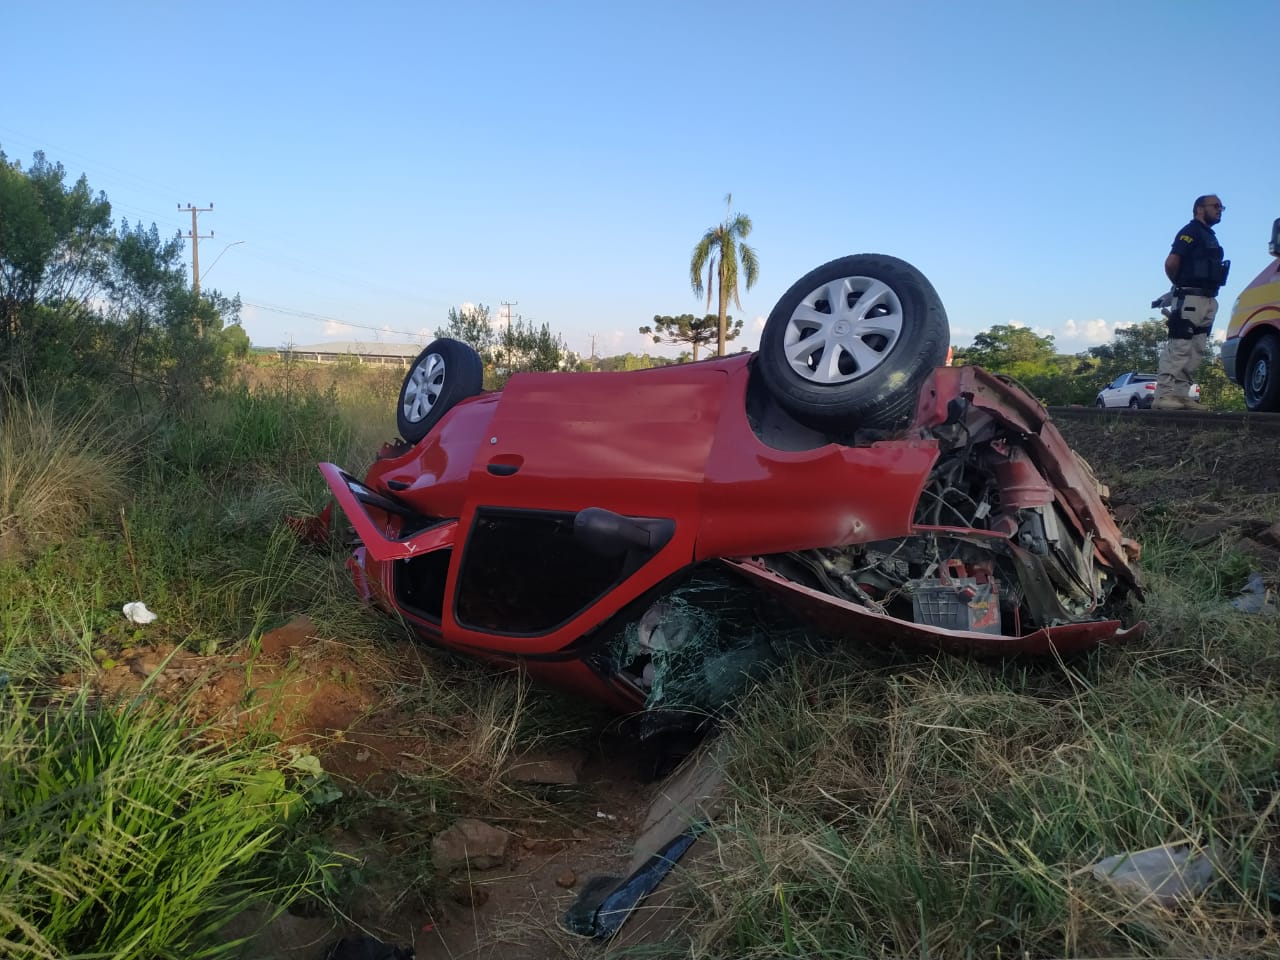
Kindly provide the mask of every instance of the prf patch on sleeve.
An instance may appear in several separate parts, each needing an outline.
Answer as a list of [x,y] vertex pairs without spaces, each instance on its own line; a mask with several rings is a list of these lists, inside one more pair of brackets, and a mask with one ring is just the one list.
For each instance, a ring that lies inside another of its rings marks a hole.
[[1189,244],[1194,243],[1194,240],[1192,236],[1185,234],[1181,234],[1178,239],[1183,242]]

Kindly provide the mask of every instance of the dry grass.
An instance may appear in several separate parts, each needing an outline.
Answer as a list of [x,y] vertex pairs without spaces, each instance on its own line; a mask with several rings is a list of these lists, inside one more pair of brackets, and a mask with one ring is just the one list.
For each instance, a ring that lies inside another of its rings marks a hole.
[[18,553],[63,541],[82,532],[85,521],[114,507],[125,495],[126,451],[118,445],[95,407],[68,417],[58,415],[56,405],[6,393],[0,395],[0,555]]
[[[720,867],[696,888],[702,917],[692,955],[702,957],[968,958],[973,957],[1270,957],[1280,951],[1280,932],[1271,913],[1280,890],[1274,855],[1280,847],[1276,685],[1252,671],[1239,646],[1259,631],[1257,621],[1217,614],[1213,646],[1161,646],[1158,638],[1132,650],[1101,651],[1080,662],[1024,668],[947,660],[890,666],[850,653],[829,664],[800,664],[777,680],[729,731],[737,748],[729,769],[736,803],[716,832]],[[1218,866],[1212,885],[1174,904],[1135,901],[1091,876],[1089,866],[1110,854],[1182,843],[1214,851]],[[1160,563],[1184,563],[1178,556],[1153,556],[1156,596],[1165,592]]]

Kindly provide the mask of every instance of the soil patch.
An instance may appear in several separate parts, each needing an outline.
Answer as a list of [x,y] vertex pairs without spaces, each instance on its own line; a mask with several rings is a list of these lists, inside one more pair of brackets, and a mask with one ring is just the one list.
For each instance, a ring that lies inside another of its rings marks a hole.
[[1255,495],[1280,493],[1280,434],[1249,431],[1247,427],[1234,431],[1164,423],[1159,417],[1138,415],[1125,417],[1054,421],[1057,427],[1074,450],[1090,462],[1099,478],[1110,487],[1113,504],[1152,501],[1183,501],[1214,498],[1228,502]]

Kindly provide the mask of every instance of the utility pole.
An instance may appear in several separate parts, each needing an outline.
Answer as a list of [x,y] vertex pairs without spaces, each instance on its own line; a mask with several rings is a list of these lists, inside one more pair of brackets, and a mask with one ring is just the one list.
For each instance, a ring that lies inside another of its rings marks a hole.
[[511,340],[512,307],[519,304],[517,301],[501,301],[501,305],[505,307],[506,321],[506,333],[504,338],[505,354],[505,358],[507,366],[506,372],[508,377],[510,376],[511,352],[512,343]]
[[[202,238],[213,238],[213,231],[208,235],[204,237],[198,233],[198,213],[203,212],[210,212],[214,209],[211,201],[209,208],[199,208],[188,203],[185,208],[191,212],[192,226],[187,236],[192,242],[193,291],[198,305],[200,289],[200,277],[198,253],[198,241]],[[202,325],[197,311],[195,319],[198,337],[202,338]],[[184,209],[180,203],[177,205],[179,210]]]

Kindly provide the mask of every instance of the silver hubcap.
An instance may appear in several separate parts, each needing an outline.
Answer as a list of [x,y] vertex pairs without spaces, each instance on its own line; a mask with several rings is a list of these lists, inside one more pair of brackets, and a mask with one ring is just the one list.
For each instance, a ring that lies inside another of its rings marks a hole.
[[903,333],[903,306],[892,289],[880,280],[857,276],[831,281],[807,295],[795,309],[784,332],[783,349],[791,368],[806,380],[821,384],[840,384],[864,377],[883,363]]
[[1254,365],[1250,380],[1250,384],[1255,395],[1260,395],[1266,386],[1268,374],[1268,362],[1264,359],[1259,359]]
[[445,362],[439,354],[432,353],[421,359],[411,371],[407,379],[403,400],[403,412],[406,420],[413,423],[419,422],[427,416],[438,399],[444,384],[445,372]]

